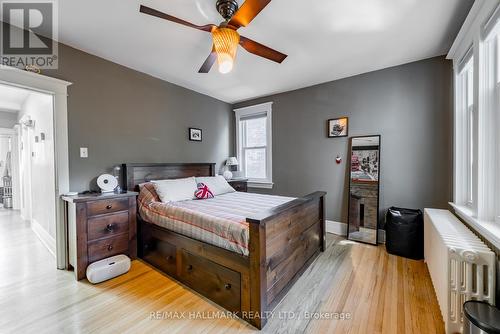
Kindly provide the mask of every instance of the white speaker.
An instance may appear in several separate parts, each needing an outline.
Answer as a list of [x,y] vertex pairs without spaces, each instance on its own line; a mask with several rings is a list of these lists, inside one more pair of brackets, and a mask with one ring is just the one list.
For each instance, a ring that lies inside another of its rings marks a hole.
[[118,181],[117,180],[113,175],[107,174],[101,174],[97,179],[97,185],[101,188],[101,192],[104,193],[108,193],[113,192],[118,185]]
[[95,262],[91,264],[87,267],[86,274],[88,281],[94,284],[102,282],[121,275],[129,271],[131,264],[131,260],[125,255],[118,255],[112,257]]

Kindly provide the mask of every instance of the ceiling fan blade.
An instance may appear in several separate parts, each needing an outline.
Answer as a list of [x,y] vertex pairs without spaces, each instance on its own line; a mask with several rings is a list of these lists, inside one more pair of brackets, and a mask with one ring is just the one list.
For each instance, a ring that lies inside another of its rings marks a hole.
[[228,24],[233,27],[237,29],[241,27],[246,27],[272,0],[246,0],[234,15],[231,19]]
[[197,29],[202,31],[211,32],[214,27],[216,27],[215,25],[211,24],[206,25],[202,26],[199,26],[186,21],[167,14],[151,8],[143,5],[141,5],[140,8],[140,12],[146,14],[150,15],[170,21],[176,23],[193,28]]
[[285,59],[287,55],[272,49],[259,43],[247,38],[243,36],[240,36],[240,40],[239,44],[246,50],[251,53],[278,63],[282,63]]
[[215,62],[217,58],[217,56],[214,48],[213,47],[211,52],[201,67],[198,73],[208,73],[211,69]]

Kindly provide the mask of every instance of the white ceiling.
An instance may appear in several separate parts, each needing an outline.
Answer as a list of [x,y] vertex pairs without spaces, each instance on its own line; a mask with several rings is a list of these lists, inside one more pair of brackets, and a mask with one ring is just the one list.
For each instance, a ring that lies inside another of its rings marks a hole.
[[473,0],[273,0],[248,27],[238,30],[242,34],[290,56],[280,65],[250,54],[239,48],[234,70],[229,74],[220,74],[215,66],[209,74],[197,74],[198,70],[211,49],[211,38],[209,34],[139,13],[139,5],[143,4],[200,25],[211,23],[219,24],[222,19],[215,9],[215,0],[106,0],[65,0],[59,2],[59,40],[74,47],[137,70],[227,102],[235,102],[299,88],[431,57],[446,54]]
[[30,94],[31,92],[28,90],[23,89],[11,86],[5,85],[0,84],[0,111],[5,112],[9,112],[16,113],[20,110],[22,105]]

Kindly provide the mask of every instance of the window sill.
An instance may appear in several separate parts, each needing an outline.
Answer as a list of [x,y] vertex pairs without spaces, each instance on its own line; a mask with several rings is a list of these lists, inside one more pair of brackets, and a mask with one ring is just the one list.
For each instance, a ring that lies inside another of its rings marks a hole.
[[268,189],[272,189],[274,184],[273,182],[255,181],[248,181],[247,186],[250,188],[255,188]]
[[500,225],[498,222],[492,221],[479,220],[472,212],[467,206],[459,205],[453,203],[449,203],[453,209],[455,213],[480,234],[489,242],[498,249],[500,249]]

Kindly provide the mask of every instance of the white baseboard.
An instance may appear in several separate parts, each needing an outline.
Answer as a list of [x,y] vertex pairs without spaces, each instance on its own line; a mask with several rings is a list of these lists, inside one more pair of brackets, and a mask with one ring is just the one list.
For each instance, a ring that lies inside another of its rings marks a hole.
[[329,233],[335,234],[341,236],[347,236],[347,224],[345,223],[338,222],[334,221],[326,220],[326,232]]
[[[335,234],[341,236],[347,236],[347,224],[345,223],[327,220],[326,221],[326,232],[329,233]],[[385,230],[379,229],[378,232],[378,242],[381,243],[385,243]]]
[[33,231],[41,241],[42,243],[49,251],[54,257],[55,259],[56,255],[56,243],[55,238],[52,237],[36,220],[32,219],[31,223],[31,227]]

